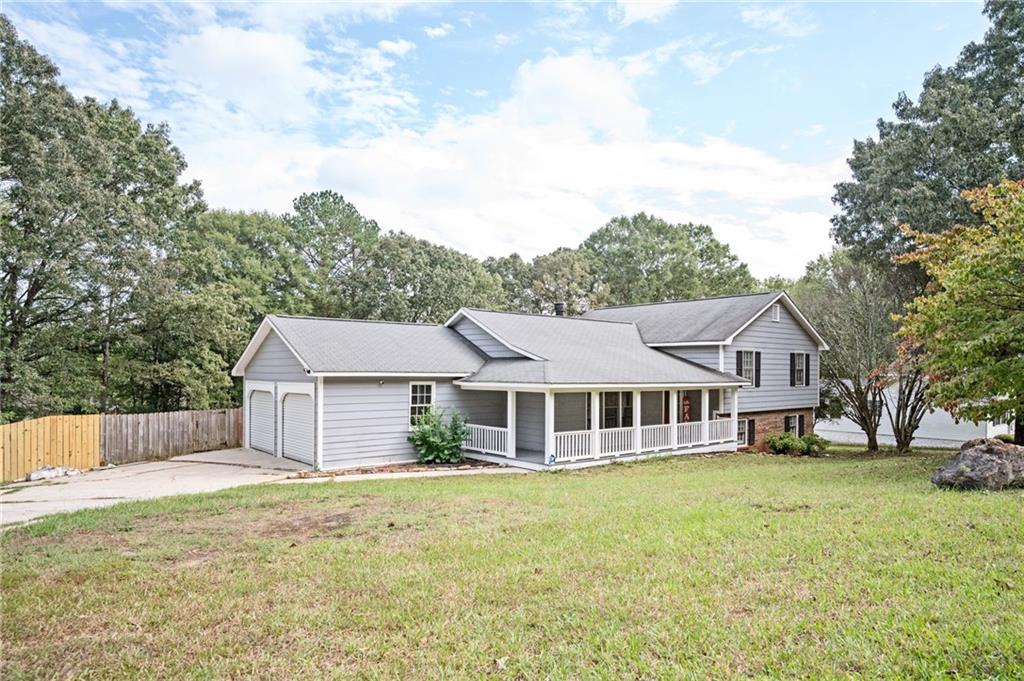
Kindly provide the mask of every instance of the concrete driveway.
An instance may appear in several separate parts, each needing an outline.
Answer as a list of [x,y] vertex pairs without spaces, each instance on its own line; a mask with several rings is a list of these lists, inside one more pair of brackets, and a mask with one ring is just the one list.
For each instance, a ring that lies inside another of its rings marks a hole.
[[248,449],[230,449],[181,456],[162,461],[131,464],[86,472],[81,475],[34,482],[11,484],[0,488],[0,525],[22,522],[55,513],[107,506],[124,501],[146,499],[183,494],[214,491],[249,484],[281,480],[308,466]]

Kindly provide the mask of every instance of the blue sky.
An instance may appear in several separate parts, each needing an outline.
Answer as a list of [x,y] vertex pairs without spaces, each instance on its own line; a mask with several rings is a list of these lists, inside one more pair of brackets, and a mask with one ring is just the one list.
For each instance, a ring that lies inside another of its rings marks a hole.
[[517,251],[527,257],[579,242],[611,217],[643,210],[674,221],[707,222],[759,276],[800,274],[806,262],[829,248],[832,184],[847,177],[846,161],[853,139],[867,137],[901,90],[915,97],[927,69],[953,63],[964,44],[982,37],[987,24],[977,3],[695,3],[647,2],[528,4],[404,3],[23,3],[6,0],[2,6],[21,33],[61,67],[63,81],[77,94],[120,99],[148,122],[167,121],[212,207],[284,211],[302,191],[333,188],[386,228],[401,229],[483,257]]

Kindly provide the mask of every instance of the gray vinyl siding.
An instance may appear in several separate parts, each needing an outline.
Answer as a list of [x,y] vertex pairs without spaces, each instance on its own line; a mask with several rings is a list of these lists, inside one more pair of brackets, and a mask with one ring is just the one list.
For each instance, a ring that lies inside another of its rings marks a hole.
[[[710,345],[708,346],[674,347],[668,347],[658,348],[668,353],[703,365],[719,371],[719,345]],[[732,371],[726,358],[726,365],[724,370]]]
[[305,373],[303,367],[276,332],[271,331],[263,341],[244,371],[245,379],[250,380],[281,381],[301,381],[308,382],[314,379]]
[[522,355],[511,350],[495,339],[471,320],[467,318],[462,318],[455,324],[454,329],[477,348],[489,357],[494,358],[521,358]]
[[519,392],[517,396],[516,405],[516,439],[517,449],[522,449],[540,451],[544,451],[544,438],[545,396],[540,393]]
[[[409,382],[430,382],[431,379],[391,378],[380,380],[325,378],[324,383],[323,468],[327,469],[414,460],[417,453],[409,441]],[[499,391],[467,391],[455,386],[450,379],[437,378],[435,384],[434,404],[445,410],[458,409],[470,422],[482,425],[504,426],[506,421],[506,394]]]
[[587,400],[585,391],[574,393],[555,393],[555,432],[583,430],[587,429],[587,415],[586,410]]
[[[783,305],[779,322],[772,322],[770,309],[762,314],[736,337],[731,345],[726,346],[725,371],[736,372],[736,352],[742,350],[761,351],[761,378],[760,387],[740,388],[739,401],[740,413],[814,407],[818,405],[819,392],[818,373],[818,350],[815,342]],[[789,375],[790,352],[807,352],[810,356],[810,385],[791,387]]]

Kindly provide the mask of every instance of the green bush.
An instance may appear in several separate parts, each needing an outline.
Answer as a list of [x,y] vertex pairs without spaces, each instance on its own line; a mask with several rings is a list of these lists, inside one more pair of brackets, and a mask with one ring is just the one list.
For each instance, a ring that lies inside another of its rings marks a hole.
[[1012,444],[1014,443],[1014,434],[1000,434],[995,437],[1004,442]]
[[778,454],[803,453],[805,449],[805,444],[797,435],[788,432],[776,433],[767,435],[764,442],[773,453]]
[[811,455],[825,452],[831,444],[829,440],[812,433],[807,433],[799,439],[804,443],[804,454]]
[[460,463],[463,459],[463,448],[470,433],[464,418],[458,411],[454,411],[446,425],[441,411],[432,408],[419,417],[408,439],[417,450],[419,463],[438,464]]

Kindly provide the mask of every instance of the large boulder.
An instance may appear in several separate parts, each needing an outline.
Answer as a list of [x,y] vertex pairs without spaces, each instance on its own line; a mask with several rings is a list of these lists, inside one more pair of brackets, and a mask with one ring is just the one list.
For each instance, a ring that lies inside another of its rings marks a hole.
[[965,442],[956,456],[932,475],[932,482],[937,486],[958,489],[978,489],[999,490],[1012,487],[1024,487],[1024,447],[1004,442],[1000,440],[982,438]]

